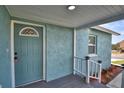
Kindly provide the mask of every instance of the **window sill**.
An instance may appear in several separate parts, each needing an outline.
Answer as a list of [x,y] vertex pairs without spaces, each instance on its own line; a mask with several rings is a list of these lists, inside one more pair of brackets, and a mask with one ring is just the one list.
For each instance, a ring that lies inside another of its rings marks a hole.
[[96,54],[90,54],[87,56],[92,57],[98,57],[98,55]]

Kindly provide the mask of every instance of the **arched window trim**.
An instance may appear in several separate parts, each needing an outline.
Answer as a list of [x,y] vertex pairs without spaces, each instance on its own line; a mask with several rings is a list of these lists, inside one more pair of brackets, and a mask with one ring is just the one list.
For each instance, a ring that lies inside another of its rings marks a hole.
[[[39,37],[39,34],[37,30],[32,27],[25,27],[21,29],[19,33],[20,36],[26,36],[35,37]],[[25,30],[26,29],[31,29],[36,32],[36,35],[32,35],[22,34],[23,30]]]

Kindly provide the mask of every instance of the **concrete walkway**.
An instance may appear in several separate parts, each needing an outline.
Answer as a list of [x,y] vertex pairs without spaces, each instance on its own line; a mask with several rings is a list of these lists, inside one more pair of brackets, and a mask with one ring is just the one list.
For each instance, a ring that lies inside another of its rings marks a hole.
[[112,81],[107,84],[108,87],[113,88],[124,88],[124,72],[123,70],[120,74],[115,77]]

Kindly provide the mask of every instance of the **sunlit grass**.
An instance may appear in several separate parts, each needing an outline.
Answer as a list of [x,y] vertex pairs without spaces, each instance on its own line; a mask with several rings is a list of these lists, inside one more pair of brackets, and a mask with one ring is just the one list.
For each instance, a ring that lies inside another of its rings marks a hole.
[[124,60],[116,60],[111,62],[114,64],[120,64],[118,65],[124,64]]

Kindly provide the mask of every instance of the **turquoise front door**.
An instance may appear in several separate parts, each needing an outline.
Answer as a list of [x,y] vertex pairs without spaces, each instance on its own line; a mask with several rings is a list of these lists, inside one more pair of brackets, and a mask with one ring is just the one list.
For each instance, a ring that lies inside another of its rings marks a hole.
[[28,25],[20,24],[15,24],[14,27],[14,49],[15,59],[14,57],[15,61],[15,82],[16,86],[18,86],[24,84],[30,83],[35,81],[40,80],[43,78],[43,63],[42,59],[43,53],[42,46],[43,48],[43,28],[41,27],[32,26]]

